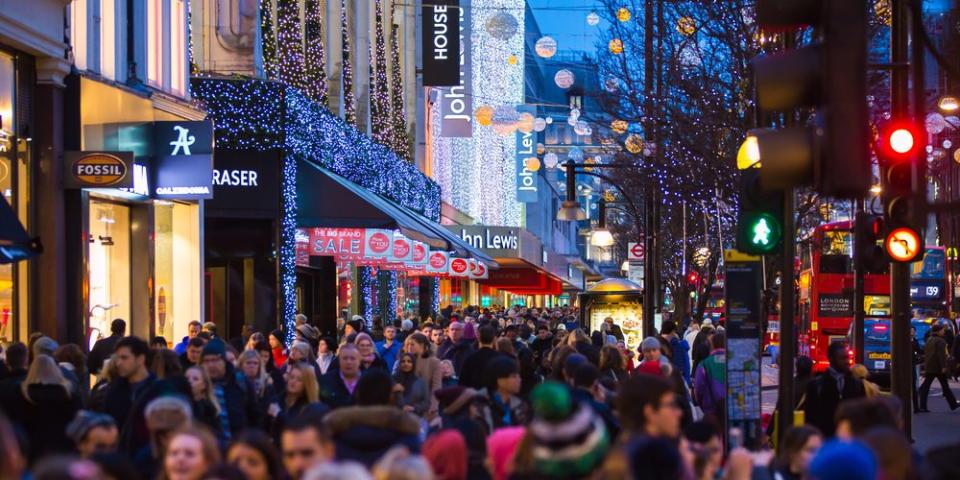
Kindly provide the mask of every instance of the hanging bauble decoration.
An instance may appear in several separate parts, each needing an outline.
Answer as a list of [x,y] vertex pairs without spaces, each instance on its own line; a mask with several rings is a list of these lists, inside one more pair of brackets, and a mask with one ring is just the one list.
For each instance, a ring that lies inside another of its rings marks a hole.
[[484,126],[491,126],[494,114],[494,110],[491,106],[485,105],[477,108],[474,114],[476,120],[479,125]]
[[624,48],[622,40],[618,39],[611,39],[608,44],[608,48],[611,53],[615,55],[618,55],[622,53]]
[[619,134],[624,134],[627,130],[629,125],[626,121],[622,120],[615,120],[611,122],[611,129],[614,133]]
[[495,38],[499,40],[505,41],[509,39],[517,33],[519,25],[517,19],[511,14],[503,11],[493,14],[488,18],[485,26],[488,33]]
[[640,154],[643,150],[644,144],[643,140],[639,135],[635,134],[631,134],[626,138],[625,142],[625,146],[628,151],[633,154]]
[[577,162],[581,162],[584,158],[584,154],[581,149],[577,147],[572,147],[568,153],[568,159]]
[[543,162],[546,167],[551,169],[557,166],[559,160],[557,155],[553,152],[547,152],[544,157],[544,162]]
[[943,115],[937,112],[934,112],[927,115],[925,123],[925,130],[930,134],[939,134],[947,127],[947,123]]
[[595,26],[599,23],[600,19],[599,15],[595,12],[591,12],[586,16],[586,21],[589,26]]
[[616,92],[619,88],[619,80],[612,76],[605,78],[604,86],[607,91],[611,93]]
[[697,28],[696,23],[694,19],[690,17],[680,17],[677,21],[676,30],[683,35],[688,36],[692,35],[696,32]]
[[519,115],[517,123],[517,129],[521,132],[527,134],[532,132],[534,127],[534,116],[528,112],[524,112]]
[[536,149],[538,155],[543,155],[545,152],[545,147],[543,143],[538,143]]
[[570,113],[569,112],[570,117],[577,119],[580,117],[581,113],[579,109],[577,108],[571,108]]
[[507,58],[507,63],[510,65],[517,65],[518,63],[518,57],[515,55],[510,54]]
[[545,124],[548,125],[552,124],[553,122],[553,118],[551,117],[546,117],[544,120]]
[[524,166],[527,171],[535,172],[539,170],[541,166],[540,160],[536,157],[529,157],[524,159]]
[[621,22],[628,22],[631,18],[631,14],[629,10],[625,7],[620,7],[617,12],[617,19]]
[[575,126],[578,120],[577,117],[575,117],[571,115],[572,116],[568,116],[567,120],[567,124],[571,126],[571,127]]
[[561,69],[556,73],[554,78],[555,84],[559,87],[563,89],[567,89],[574,85],[575,79],[574,73],[567,69]]
[[538,132],[542,132],[546,127],[547,123],[545,119],[540,117],[538,117],[534,119],[534,131]]
[[505,136],[515,133],[520,116],[515,107],[511,105],[501,105],[494,110],[492,127],[498,135]]
[[557,53],[557,41],[549,36],[544,36],[537,40],[535,44],[535,50],[538,56],[545,58],[551,58]]
[[574,128],[575,133],[582,136],[588,134],[589,126],[585,121],[580,120],[575,123]]

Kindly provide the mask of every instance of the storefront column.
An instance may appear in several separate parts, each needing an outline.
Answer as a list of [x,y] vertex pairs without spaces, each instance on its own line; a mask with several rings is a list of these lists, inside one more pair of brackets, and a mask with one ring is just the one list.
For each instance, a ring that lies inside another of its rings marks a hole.
[[42,58],[37,61],[37,83],[34,107],[35,117],[30,134],[32,138],[35,153],[36,167],[33,171],[33,234],[40,237],[44,250],[33,262],[30,308],[32,316],[32,331],[39,331],[62,342],[81,342],[83,337],[82,326],[82,313],[68,308],[78,304],[71,301],[71,295],[79,295],[80,284],[76,284],[74,289],[70,289],[66,241],[70,238],[81,238],[68,236],[66,229],[68,223],[63,186],[63,173],[64,77],[69,71],[69,65],[64,59]]
[[437,280],[432,277],[423,276],[419,278],[420,283],[418,292],[419,294],[419,305],[418,314],[422,320],[435,315],[433,311],[434,300],[434,284]]

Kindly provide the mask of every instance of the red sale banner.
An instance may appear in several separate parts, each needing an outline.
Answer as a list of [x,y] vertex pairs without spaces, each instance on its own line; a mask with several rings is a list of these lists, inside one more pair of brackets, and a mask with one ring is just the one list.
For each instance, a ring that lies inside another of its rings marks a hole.
[[457,277],[465,277],[469,276],[469,263],[467,259],[459,258],[454,258],[450,260],[449,267],[449,275]]
[[427,272],[432,273],[441,273],[445,274],[448,272],[449,254],[448,252],[440,251],[434,251],[430,253],[426,269]]
[[389,230],[366,229],[366,254],[371,257],[387,257],[393,244],[393,232]]
[[388,257],[391,262],[406,262],[413,258],[413,245],[411,240],[398,233],[394,233],[392,241],[392,246],[390,254]]
[[329,256],[363,258],[365,251],[365,229],[327,228],[312,228],[308,230],[309,248],[309,254],[315,256]]

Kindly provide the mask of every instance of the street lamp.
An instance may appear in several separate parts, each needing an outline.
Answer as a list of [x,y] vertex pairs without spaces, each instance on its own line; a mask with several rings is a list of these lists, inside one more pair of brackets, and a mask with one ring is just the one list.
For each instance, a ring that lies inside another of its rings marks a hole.
[[585,212],[581,207],[576,198],[575,163],[571,160],[568,160],[565,164],[566,180],[566,198],[562,203],[557,215],[557,219],[561,221],[579,221],[584,220],[588,217]]
[[591,236],[591,244],[595,247],[607,248],[614,244],[614,239],[611,232],[607,228],[605,224],[606,208],[606,201],[602,197],[599,201],[598,214],[598,226],[596,230],[594,230]]
[[938,108],[943,112],[947,113],[951,113],[955,112],[960,109],[960,99],[952,95],[945,95],[939,99],[938,104]]

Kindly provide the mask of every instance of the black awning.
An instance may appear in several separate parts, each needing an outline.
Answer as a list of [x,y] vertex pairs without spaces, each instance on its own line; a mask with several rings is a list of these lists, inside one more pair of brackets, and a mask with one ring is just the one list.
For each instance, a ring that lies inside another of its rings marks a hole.
[[14,211],[6,201],[0,200],[0,264],[7,264],[27,259],[42,253],[42,246],[38,239],[31,239],[17,217]]
[[497,263],[489,256],[474,248],[435,222],[393,202],[309,161],[301,160],[297,170],[297,227],[302,228],[324,227],[329,228],[373,228],[398,230],[407,237],[427,244],[434,248],[451,251],[462,257],[472,257],[485,263],[491,268],[498,268]]

